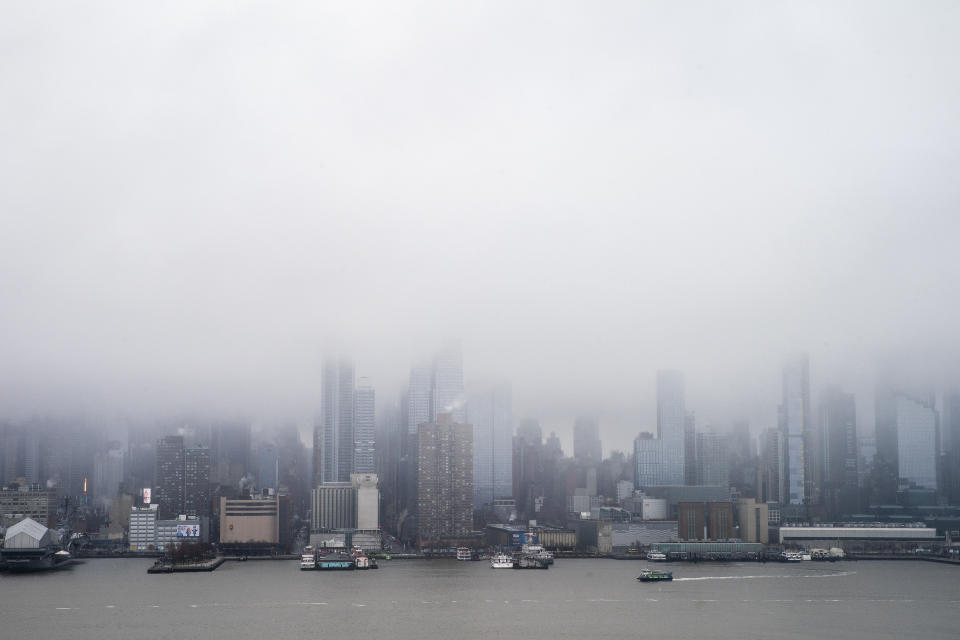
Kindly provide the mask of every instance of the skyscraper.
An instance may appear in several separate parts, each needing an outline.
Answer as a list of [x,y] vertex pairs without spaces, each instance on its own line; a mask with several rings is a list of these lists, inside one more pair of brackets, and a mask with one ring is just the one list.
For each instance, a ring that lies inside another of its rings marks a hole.
[[466,400],[464,392],[462,357],[459,347],[455,345],[449,345],[439,352],[434,363],[433,379],[432,412],[431,419],[436,419],[440,413],[451,413],[455,423],[466,423]]
[[346,359],[324,359],[322,367],[321,392],[321,417],[314,430],[314,460],[315,486],[321,483],[340,482],[349,482],[352,471],[354,455],[355,400],[354,396],[355,380],[353,364]]
[[602,444],[599,435],[599,430],[597,422],[591,418],[577,417],[573,429],[573,448],[574,458],[588,464],[599,464],[602,460]]
[[898,474],[900,484],[910,488],[939,489],[937,468],[939,447],[937,413],[932,403],[899,394],[896,398],[896,415]]
[[433,395],[434,368],[432,363],[426,362],[421,362],[414,365],[411,369],[408,388],[406,408],[408,434],[416,435],[420,424],[431,422],[434,418],[432,401]]
[[729,451],[729,439],[727,435],[706,431],[696,433],[696,484],[701,485],[729,487],[728,463]]
[[813,458],[806,455],[807,447],[812,444],[813,435],[810,428],[809,363],[806,354],[801,354],[790,359],[783,368],[782,387],[783,397],[780,412],[781,429],[784,436],[784,453],[786,463],[783,470],[785,475],[784,484],[787,495],[781,496],[783,502],[791,504],[803,504],[813,498],[813,476],[810,472]]
[[158,505],[159,519],[172,519],[182,514],[200,516],[210,515],[210,454],[207,448],[185,448],[183,435],[174,435],[161,438],[157,443],[156,454],[156,485],[152,501]]
[[784,444],[784,435],[782,430],[770,428],[761,433],[760,438],[761,474],[761,489],[760,494],[763,502],[769,502],[782,503],[785,495],[785,477],[783,469],[785,459]]
[[209,516],[211,512],[210,491],[210,453],[208,448],[202,447],[184,449],[184,504],[181,513],[191,516]]
[[473,461],[474,507],[479,508],[485,505],[492,505],[495,498],[513,498],[512,448],[513,434],[512,395],[509,385],[500,385],[486,392],[470,394],[467,405],[467,414],[468,422],[473,425]]
[[376,472],[376,428],[375,405],[375,391],[366,377],[361,377],[355,391],[355,418],[353,472],[357,474],[372,474]]
[[473,429],[471,425],[454,422],[452,415],[441,413],[435,422],[420,424],[418,439],[418,538],[422,544],[432,543],[444,538],[455,538],[469,535],[472,529],[473,479]]
[[834,516],[857,513],[859,505],[858,444],[855,400],[852,394],[843,393],[835,387],[830,387],[825,392],[820,405],[820,430],[823,436],[822,458],[823,462],[823,497],[826,505]]
[[683,485],[685,478],[685,422],[686,418],[684,384],[682,374],[676,371],[658,371],[657,380],[657,434],[663,448],[662,462],[663,466],[661,484],[668,485]]
[[182,435],[169,435],[158,440],[156,450],[156,469],[153,502],[158,504],[158,519],[172,519],[181,514],[184,501],[184,440]]

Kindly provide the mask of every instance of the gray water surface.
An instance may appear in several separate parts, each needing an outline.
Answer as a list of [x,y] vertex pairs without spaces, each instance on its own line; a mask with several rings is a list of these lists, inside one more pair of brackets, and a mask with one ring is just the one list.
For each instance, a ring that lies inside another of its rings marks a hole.
[[426,561],[383,561],[378,572],[300,572],[295,561],[229,562],[213,573],[147,575],[148,560],[97,558],[60,572],[0,576],[0,638],[93,638],[115,640],[135,638],[226,639],[315,637],[420,640],[427,638],[677,638],[865,638],[960,638],[960,567],[921,562],[859,562],[783,564],[669,564],[676,578],[671,583],[640,583],[635,580],[644,562],[603,560],[560,560],[548,571],[491,570],[486,562]]

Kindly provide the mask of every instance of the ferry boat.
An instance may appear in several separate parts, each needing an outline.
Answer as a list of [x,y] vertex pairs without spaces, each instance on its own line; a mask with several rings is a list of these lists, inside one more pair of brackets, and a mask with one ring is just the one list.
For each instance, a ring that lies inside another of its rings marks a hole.
[[646,553],[646,559],[650,561],[662,562],[667,561],[668,557],[664,553],[657,551],[651,551]]
[[541,563],[548,565],[554,564],[554,557],[552,553],[546,550],[541,545],[523,545],[521,552],[523,556],[527,556],[535,558]]
[[471,561],[473,558],[471,549],[464,547],[458,547],[456,551],[456,559],[459,561]]
[[301,570],[312,570],[316,569],[316,557],[315,552],[312,546],[306,546],[303,550],[301,558],[300,567]]
[[521,555],[513,562],[513,568],[518,569],[549,569],[549,564],[541,559],[536,555]]
[[801,562],[804,558],[802,553],[794,551],[785,551],[781,553],[780,560],[787,562]]
[[644,569],[637,578],[638,581],[645,582],[667,581],[671,581],[673,578],[672,572],[663,570]]
[[316,570],[353,570],[355,567],[354,559],[346,552],[333,552],[318,556],[316,566]]
[[498,553],[491,557],[491,568],[497,569],[508,568],[513,568],[514,564],[512,556],[502,553]]

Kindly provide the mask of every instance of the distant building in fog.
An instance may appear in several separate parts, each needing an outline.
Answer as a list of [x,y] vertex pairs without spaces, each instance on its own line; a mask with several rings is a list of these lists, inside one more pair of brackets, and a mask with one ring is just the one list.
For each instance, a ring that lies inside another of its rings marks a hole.
[[513,498],[513,431],[512,394],[509,386],[501,385],[487,392],[470,394],[467,403],[467,420],[473,427],[473,464],[474,508],[493,505],[496,499]]

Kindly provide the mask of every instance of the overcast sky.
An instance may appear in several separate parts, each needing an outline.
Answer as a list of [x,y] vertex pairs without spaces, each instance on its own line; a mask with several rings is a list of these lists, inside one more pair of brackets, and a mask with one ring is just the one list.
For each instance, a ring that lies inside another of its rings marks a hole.
[[573,414],[599,415],[605,450],[627,447],[635,434],[655,426],[654,378],[658,368],[682,369],[700,425],[749,418],[755,430],[775,425],[781,360],[796,349],[810,352],[813,390],[833,381],[855,391],[865,417],[877,357],[902,352],[943,378],[956,364],[960,270],[960,4],[953,2],[668,2],[319,3],[3,3],[0,14],[0,405],[5,416],[79,410],[95,415],[147,415],[202,409],[267,419],[310,416],[319,400],[320,354],[329,347],[355,354],[358,373],[370,376],[382,403],[401,390],[412,361],[452,337],[462,341],[468,383],[501,376],[513,382],[517,418],[536,416],[568,440]]

